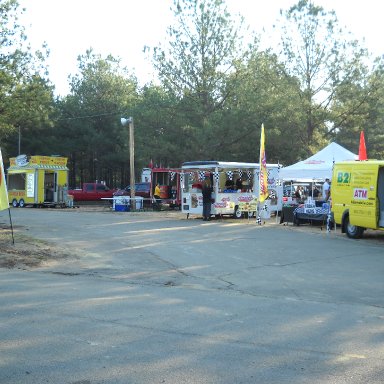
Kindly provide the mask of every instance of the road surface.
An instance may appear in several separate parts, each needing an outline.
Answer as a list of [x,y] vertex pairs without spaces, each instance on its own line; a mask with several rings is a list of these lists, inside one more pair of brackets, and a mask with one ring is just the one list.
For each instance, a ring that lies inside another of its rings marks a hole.
[[[383,235],[359,240],[351,240],[335,232],[328,233],[320,228],[282,226],[273,219],[259,227],[254,221],[225,219],[207,222],[194,218],[188,220],[179,213],[132,213],[97,211],[12,208],[13,221],[17,235],[34,237],[57,245],[68,255],[32,268],[0,269],[0,384],[54,383],[75,384],[236,383],[300,384],[383,383],[384,379],[384,247]],[[8,212],[2,211],[0,221],[6,224]]]

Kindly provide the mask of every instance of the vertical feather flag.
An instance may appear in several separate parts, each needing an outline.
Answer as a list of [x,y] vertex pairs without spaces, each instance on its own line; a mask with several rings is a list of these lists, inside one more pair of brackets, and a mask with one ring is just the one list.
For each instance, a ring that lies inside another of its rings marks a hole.
[[0,148],[0,210],[10,209],[9,208],[9,204],[5,176],[3,162],[1,150]]
[[268,197],[269,193],[268,192],[268,179],[267,166],[265,150],[265,142],[264,125],[262,124],[261,128],[260,151],[259,168],[260,166],[259,179],[259,202],[261,203],[265,201]]
[[361,131],[360,138],[359,149],[358,160],[362,161],[363,160],[367,160],[366,146],[365,144],[364,131]]

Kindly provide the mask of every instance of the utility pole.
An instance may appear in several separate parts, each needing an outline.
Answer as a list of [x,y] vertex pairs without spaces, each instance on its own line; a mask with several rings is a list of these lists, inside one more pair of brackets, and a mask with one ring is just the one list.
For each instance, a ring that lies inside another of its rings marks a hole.
[[135,178],[134,155],[134,126],[133,119],[134,118],[131,117],[127,118],[121,118],[121,124],[125,127],[128,123],[129,129],[129,141],[130,163],[130,184],[131,210],[134,211],[136,207],[135,190]]

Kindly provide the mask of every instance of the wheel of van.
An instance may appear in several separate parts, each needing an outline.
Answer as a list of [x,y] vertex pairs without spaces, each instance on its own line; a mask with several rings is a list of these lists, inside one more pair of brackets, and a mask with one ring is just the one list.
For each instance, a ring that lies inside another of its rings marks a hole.
[[24,206],[25,208],[25,201],[22,199],[20,199],[19,202],[19,207],[23,208]]
[[234,218],[239,219],[242,217],[242,213],[238,206],[235,207],[234,216],[233,214]]
[[345,219],[344,226],[345,224],[345,231],[348,237],[350,238],[357,239],[362,237],[364,230],[364,228],[350,224],[349,216],[348,215]]
[[18,204],[17,199],[13,199],[12,201],[12,205],[14,208],[18,207]]

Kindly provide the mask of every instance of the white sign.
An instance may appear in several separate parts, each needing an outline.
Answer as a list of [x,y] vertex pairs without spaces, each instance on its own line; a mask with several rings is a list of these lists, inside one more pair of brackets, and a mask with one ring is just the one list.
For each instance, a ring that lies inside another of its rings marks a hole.
[[367,200],[368,198],[368,191],[367,189],[359,188],[354,188],[353,195],[354,199],[359,200]]
[[34,197],[35,189],[35,176],[33,173],[29,173],[25,176],[27,176],[27,180],[26,181],[27,185],[26,190],[27,188],[27,197],[32,198]]
[[16,160],[16,165],[21,167],[24,166],[28,165],[28,160],[27,155],[20,155],[16,157],[15,162]]

